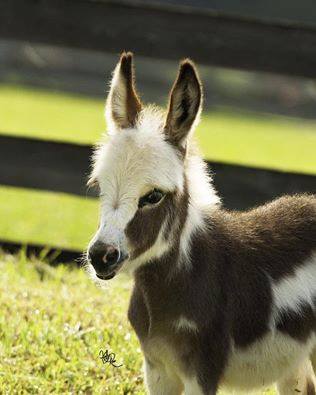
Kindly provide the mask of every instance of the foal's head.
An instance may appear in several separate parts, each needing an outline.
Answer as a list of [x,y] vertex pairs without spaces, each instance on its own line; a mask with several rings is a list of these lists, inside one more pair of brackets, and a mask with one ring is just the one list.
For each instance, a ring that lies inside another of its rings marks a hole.
[[191,233],[202,224],[201,207],[217,200],[209,184],[201,160],[190,153],[188,138],[194,127],[201,111],[202,95],[201,84],[194,66],[190,60],[184,60],[180,65],[178,75],[171,92],[167,114],[152,106],[144,107],[135,91],[132,53],[123,53],[114,73],[106,105],[106,116],[109,138],[96,152],[94,164],[90,182],[99,184],[101,204],[100,225],[88,249],[88,256],[97,276],[102,279],[109,279],[124,268],[134,270],[140,265],[160,257],[171,249],[179,250],[179,255],[187,255],[188,246]]

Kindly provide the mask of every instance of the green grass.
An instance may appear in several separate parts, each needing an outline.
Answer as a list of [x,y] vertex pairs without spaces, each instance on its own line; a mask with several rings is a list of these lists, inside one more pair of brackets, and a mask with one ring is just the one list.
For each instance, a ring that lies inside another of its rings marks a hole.
[[198,140],[205,158],[216,161],[286,171],[299,172],[309,174],[316,174],[316,122],[287,118],[278,116],[249,114],[224,111],[218,111],[211,114],[206,114],[197,131]]
[[0,217],[4,219],[0,224],[0,232],[1,238],[14,241],[17,240],[23,243],[37,243],[41,244],[83,250],[96,230],[98,222],[98,204],[97,200],[90,198],[82,198],[64,194],[29,190],[20,188],[0,187]]
[[[1,306],[0,325],[0,383],[1,393],[10,394],[104,394],[108,395],[127,394],[143,394],[143,384],[141,372],[141,356],[138,342],[126,318],[129,284],[115,280],[105,291],[98,288],[89,280],[83,271],[67,269],[65,266],[54,269],[38,261],[28,262],[22,255],[20,259],[2,256],[0,263],[0,302]],[[122,367],[118,368],[102,363],[99,354],[100,349],[115,352],[118,364],[123,363]]]
[[[0,255],[0,303],[1,307],[0,324],[0,392],[6,394],[103,394],[110,395],[131,394],[144,395],[143,377],[141,370],[142,358],[138,342],[134,333],[126,318],[126,313],[130,288],[130,282],[123,279],[115,279],[107,283],[107,289],[101,289],[89,280],[83,271],[62,266],[53,269],[43,262],[35,260],[27,260],[22,254],[18,257]],[[102,363],[98,356],[101,349],[115,352],[118,365],[122,363],[122,367],[118,368]]]
[[[316,174],[316,122],[298,119],[291,119],[286,117],[239,112],[230,110],[218,109],[211,113],[204,113],[201,124],[197,131],[198,140],[205,157],[210,160],[291,171]],[[103,116],[104,110],[104,100],[99,100],[59,93],[55,93],[38,90],[33,90],[18,86],[0,85],[0,132],[16,135],[75,142],[82,144],[97,142],[105,128]]]
[[102,101],[83,97],[41,90],[34,90],[16,86],[0,85],[0,132],[18,136],[29,137],[52,140],[82,143],[83,144],[95,142],[100,136],[105,129],[104,118],[104,106]]

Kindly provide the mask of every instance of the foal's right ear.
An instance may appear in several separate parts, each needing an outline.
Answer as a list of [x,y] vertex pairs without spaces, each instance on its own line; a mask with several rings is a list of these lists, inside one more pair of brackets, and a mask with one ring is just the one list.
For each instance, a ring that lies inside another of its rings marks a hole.
[[165,126],[165,133],[168,140],[174,145],[185,150],[187,138],[194,125],[196,119],[198,119],[202,105],[202,87],[195,67],[192,61],[187,59],[180,63],[178,75],[170,94],[169,105],[166,123]]
[[113,128],[116,130],[130,128],[134,127],[136,122],[137,117],[142,108],[142,106],[135,89],[133,61],[133,54],[130,52],[123,52],[114,72],[110,90],[106,104],[106,120],[110,129]]

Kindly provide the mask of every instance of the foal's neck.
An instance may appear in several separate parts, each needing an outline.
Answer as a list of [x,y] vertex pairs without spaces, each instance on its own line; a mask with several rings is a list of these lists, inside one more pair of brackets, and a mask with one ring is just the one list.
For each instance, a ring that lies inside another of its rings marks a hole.
[[199,156],[190,156],[186,159],[185,174],[189,197],[189,203],[187,208],[186,219],[181,229],[176,229],[173,233],[170,249],[163,255],[146,263],[137,269],[135,276],[135,286],[147,301],[148,306],[158,310],[177,310],[186,309],[185,305],[190,297],[194,298],[195,290],[199,283],[207,280],[209,272],[207,264],[206,255],[212,255],[211,249],[209,226],[212,217],[212,213],[217,208],[220,201],[212,185],[206,165]]

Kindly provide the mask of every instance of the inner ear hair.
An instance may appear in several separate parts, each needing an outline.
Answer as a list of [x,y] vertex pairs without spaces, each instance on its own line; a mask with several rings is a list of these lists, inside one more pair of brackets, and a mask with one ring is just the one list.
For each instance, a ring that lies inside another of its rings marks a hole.
[[142,108],[141,102],[136,92],[135,85],[135,80],[133,62],[133,54],[130,52],[123,52],[121,55],[120,60],[115,70],[107,103],[107,114],[111,119],[116,127],[122,129],[134,127],[137,119],[137,117]]
[[169,99],[169,103],[167,117],[165,127],[165,131],[168,141],[181,148],[185,147],[185,141],[192,127],[195,120],[199,114],[202,102],[202,86],[196,69],[193,62],[189,59],[185,59],[180,64],[178,75],[171,91]]

